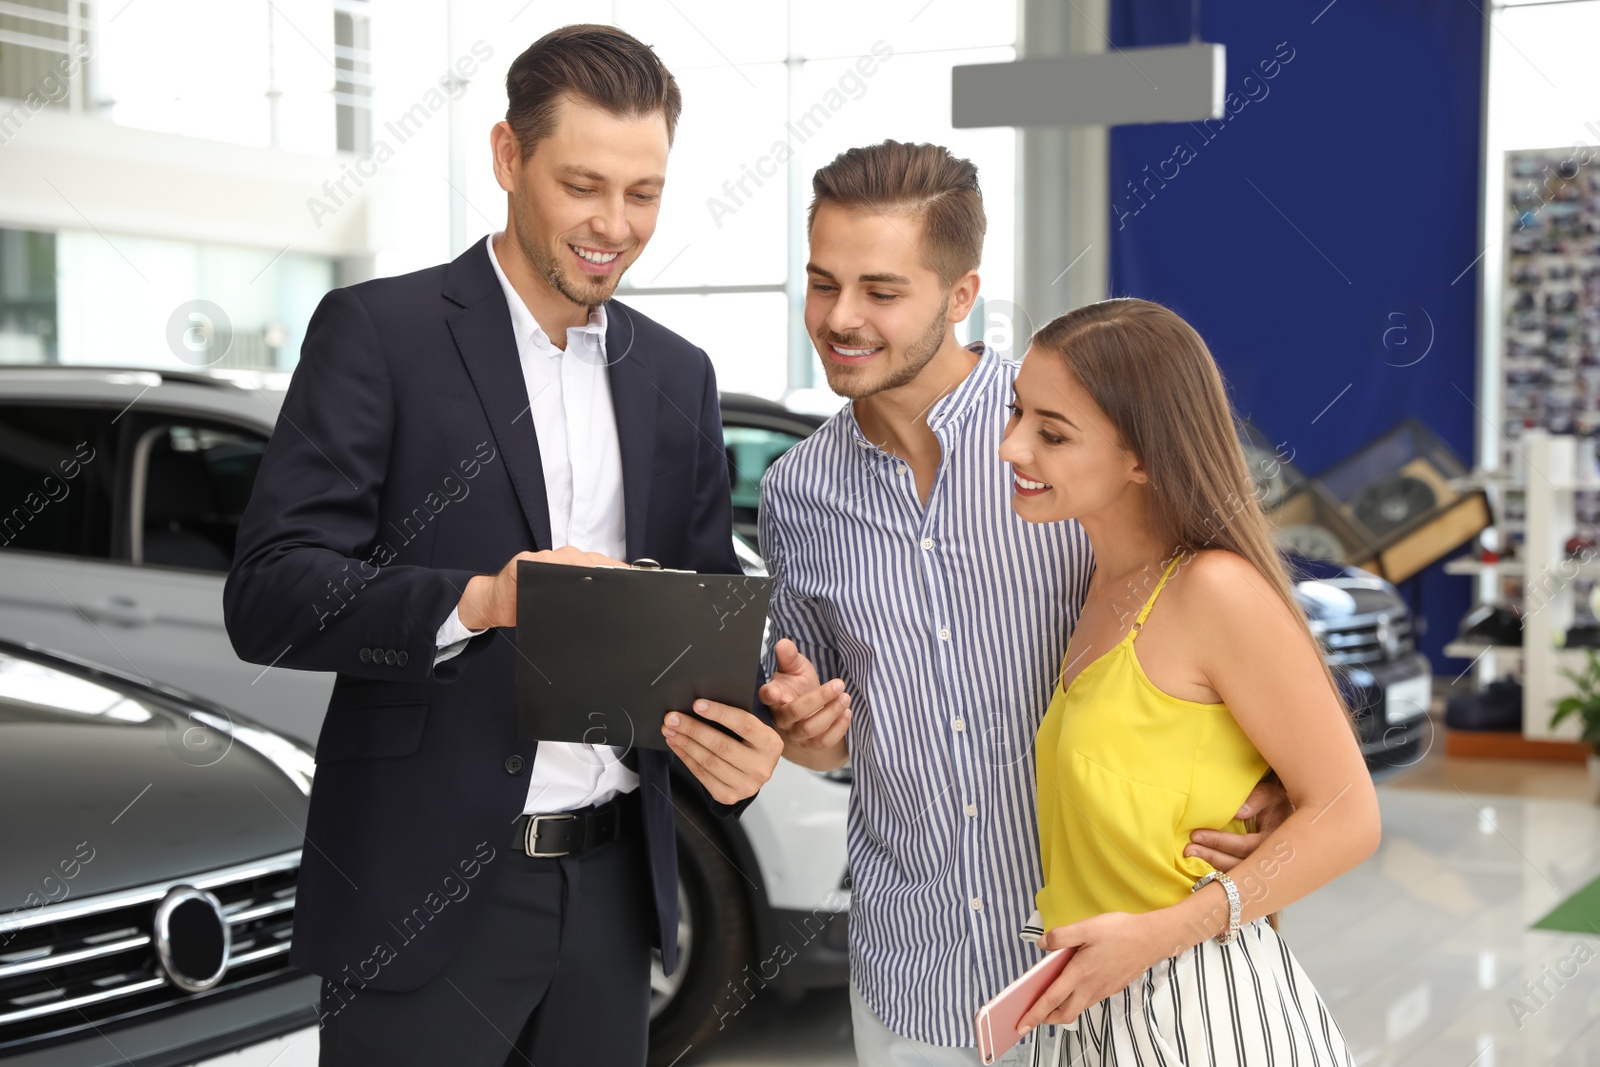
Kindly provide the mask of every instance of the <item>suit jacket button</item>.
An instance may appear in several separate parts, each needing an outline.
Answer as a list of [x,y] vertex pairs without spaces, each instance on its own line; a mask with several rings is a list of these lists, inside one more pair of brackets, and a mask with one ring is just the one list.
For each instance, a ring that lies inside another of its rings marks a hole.
[[514,754],[507,757],[504,763],[505,770],[510,774],[515,775],[520,774],[525,765],[524,757]]
[[396,665],[403,668],[407,665],[408,657],[406,651],[402,650],[397,653],[396,660]]
[[397,654],[394,649],[384,650],[384,664],[391,666],[395,666],[397,662]]
[[364,647],[359,650],[359,659],[363,664],[372,662],[373,657],[371,648]]

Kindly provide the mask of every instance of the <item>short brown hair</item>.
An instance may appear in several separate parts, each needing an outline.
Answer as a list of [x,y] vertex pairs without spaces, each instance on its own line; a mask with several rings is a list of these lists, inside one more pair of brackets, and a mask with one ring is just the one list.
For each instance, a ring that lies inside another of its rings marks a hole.
[[574,24],[551,31],[526,49],[510,66],[506,79],[508,103],[506,118],[521,146],[522,159],[526,160],[540,140],[552,134],[556,110],[562,98],[569,95],[623,118],[643,117],[658,112],[664,116],[670,145],[681,110],[681,95],[675,79],[650,47],[617,27],[593,24]]
[[976,166],[966,159],[955,158],[946,147],[926,143],[912,144],[888,140],[876,145],[848,149],[815,173],[807,229],[809,234],[819,206],[827,202],[851,209],[914,214],[923,221],[923,257],[947,286],[980,263],[986,223]]

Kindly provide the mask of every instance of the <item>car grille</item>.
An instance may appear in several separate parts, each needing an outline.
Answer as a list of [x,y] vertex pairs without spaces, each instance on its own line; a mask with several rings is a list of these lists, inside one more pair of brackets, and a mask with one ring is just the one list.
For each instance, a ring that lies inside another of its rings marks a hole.
[[[189,1002],[268,982],[294,974],[288,955],[300,855],[298,851],[210,873],[74,901],[70,900],[0,916],[0,1053],[134,1018],[177,1009]],[[228,966],[218,985],[199,993],[185,992],[171,981],[158,963],[154,937],[155,906],[174,886],[190,886],[213,893],[221,903],[233,939]]]
[[1410,653],[1415,649],[1415,634],[1411,618],[1407,615],[1390,615],[1385,613],[1327,627],[1322,630],[1320,636],[1330,662],[1348,665],[1366,665],[1388,662]]

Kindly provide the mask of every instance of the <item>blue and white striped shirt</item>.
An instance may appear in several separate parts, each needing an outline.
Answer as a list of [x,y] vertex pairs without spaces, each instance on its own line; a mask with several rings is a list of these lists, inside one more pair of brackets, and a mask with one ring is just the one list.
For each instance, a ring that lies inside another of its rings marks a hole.
[[972,374],[930,409],[928,419],[943,454],[925,509],[909,467],[865,438],[850,405],[772,465],[761,486],[760,542],[775,581],[770,613],[773,638],[790,637],[824,679],[841,677],[850,695],[853,719],[848,739],[853,775],[847,847],[853,884],[850,925],[852,979],[875,1014],[900,1035],[940,1046],[971,1046],[973,1013],[1038,958],[1018,937],[1042,883],[1038,844],[1033,743],[1093,568],[1089,543],[1078,522],[1031,525],[1013,513],[1011,468],[998,458],[1018,365],[985,348]]

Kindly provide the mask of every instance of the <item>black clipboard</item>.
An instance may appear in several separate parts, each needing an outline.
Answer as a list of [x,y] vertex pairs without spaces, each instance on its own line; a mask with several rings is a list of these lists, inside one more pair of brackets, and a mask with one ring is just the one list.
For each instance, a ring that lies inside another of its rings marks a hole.
[[517,661],[517,720],[520,739],[668,749],[660,727],[668,711],[690,713],[697,697],[747,709],[754,694],[772,579],[668,570],[647,559],[628,567],[581,567],[524,560],[518,562]]

